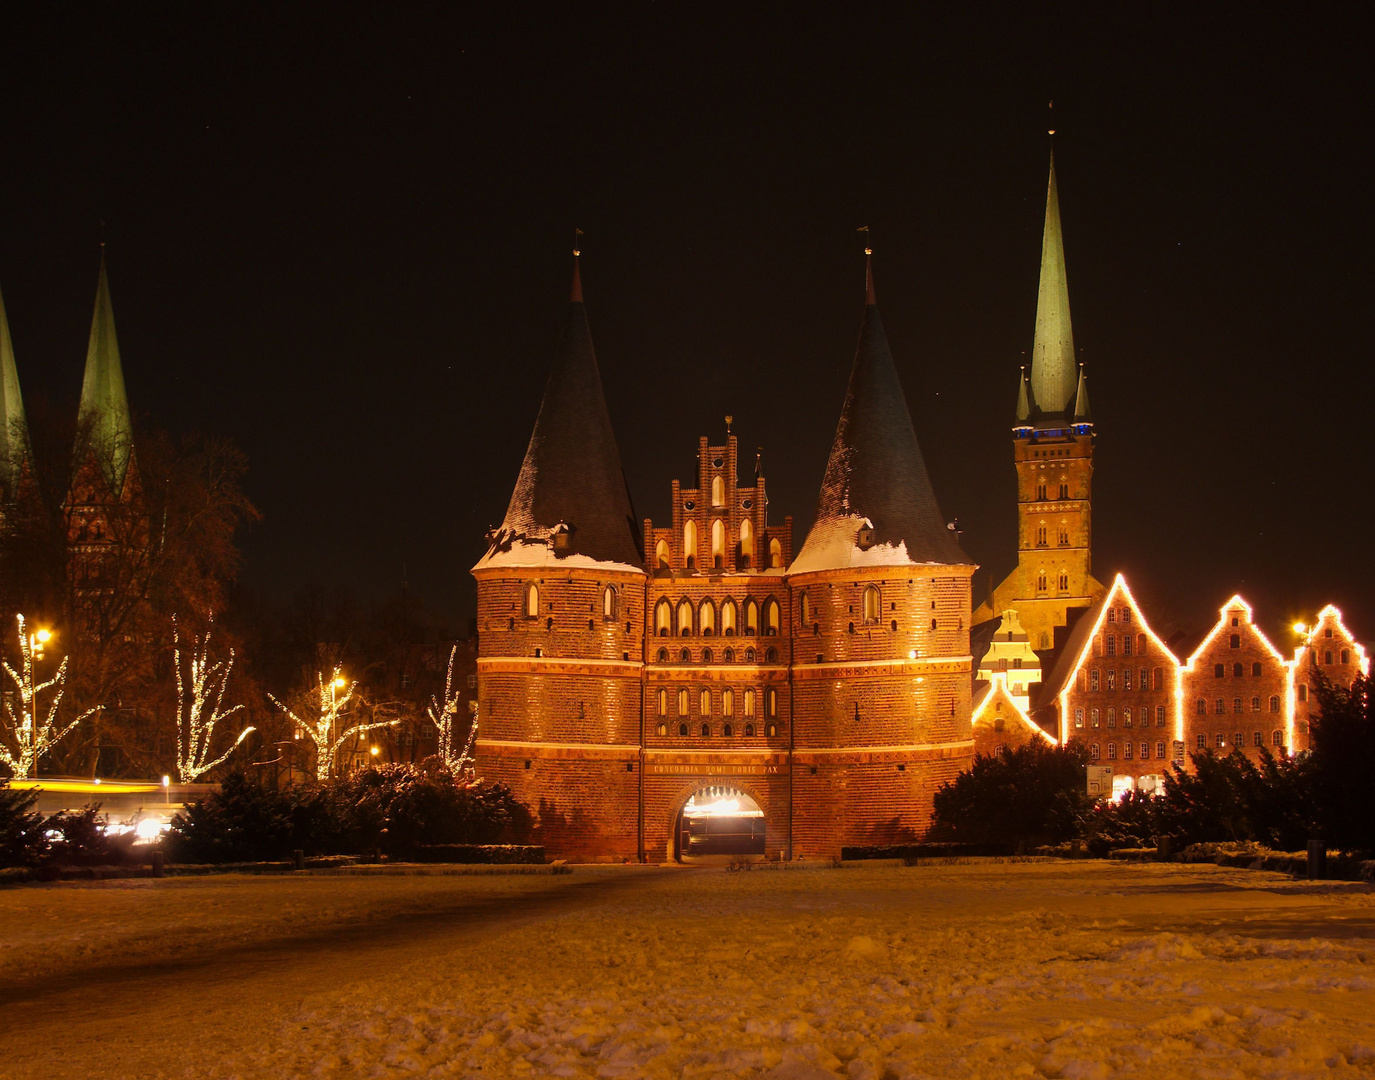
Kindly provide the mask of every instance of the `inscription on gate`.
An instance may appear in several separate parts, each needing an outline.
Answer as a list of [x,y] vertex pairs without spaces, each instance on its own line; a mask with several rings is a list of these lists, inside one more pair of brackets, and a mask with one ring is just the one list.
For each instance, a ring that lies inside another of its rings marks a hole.
[[714,775],[729,776],[778,774],[779,766],[772,764],[722,764],[718,765],[702,764],[655,764],[651,766],[652,773],[666,775]]

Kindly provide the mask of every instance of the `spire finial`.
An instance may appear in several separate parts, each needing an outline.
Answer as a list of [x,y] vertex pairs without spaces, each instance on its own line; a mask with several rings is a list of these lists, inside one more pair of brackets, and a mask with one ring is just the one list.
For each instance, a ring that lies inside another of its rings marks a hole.
[[873,283],[871,263],[872,249],[869,235],[870,231],[868,226],[858,227],[857,232],[863,233],[865,242],[864,251],[866,258],[866,305],[875,305],[876,301]]
[[584,232],[579,228],[575,228],[575,241],[573,249],[574,262],[573,277],[570,296],[571,303],[583,303],[583,295],[580,277],[580,270],[581,238]]
[[1053,110],[1053,99],[1048,102],[1048,135],[1052,137],[1056,134],[1056,129],[1054,125]]
[[733,422],[733,415],[728,415],[724,416],[728,437],[731,433],[731,429]]

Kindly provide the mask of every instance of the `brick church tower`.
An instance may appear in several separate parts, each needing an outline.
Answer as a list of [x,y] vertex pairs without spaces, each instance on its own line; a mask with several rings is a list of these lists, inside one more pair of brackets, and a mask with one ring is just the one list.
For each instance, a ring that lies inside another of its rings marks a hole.
[[476,748],[479,776],[507,784],[537,815],[536,840],[560,855],[637,857],[639,850],[645,580],[640,538],[605,400],[575,260],[572,294],[561,349],[549,378],[526,455],[502,525],[488,534],[489,547],[476,567],[479,632],[479,736]]
[[22,479],[30,475],[30,443],[25,412],[3,298],[0,296],[0,522],[18,496]]
[[114,558],[148,544],[147,524],[142,512],[139,476],[134,451],[131,414],[127,398],[103,249],[78,415],[78,426],[71,484],[65,503],[69,558],[69,576],[79,617],[87,624],[84,629],[101,635],[108,631],[101,598],[108,594],[107,577]]
[[792,805],[794,854],[805,856],[837,855],[842,845],[915,839],[928,828],[934,790],[968,765],[972,757],[970,628],[972,564],[939,510],[875,301],[872,277],[866,264],[867,300],[849,385],[820,494],[816,520],[788,574],[794,614]]
[[1051,649],[1056,626],[1065,626],[1069,608],[1086,608],[1101,599],[1106,589],[1091,574],[1091,492],[1094,432],[1084,372],[1075,359],[1056,178],[1052,154],[1048,190],[1035,333],[1030,378],[1023,372],[1019,387],[1014,426],[1014,457],[1018,478],[1018,564],[974,614],[977,623],[990,620],[1014,609],[1033,649]]

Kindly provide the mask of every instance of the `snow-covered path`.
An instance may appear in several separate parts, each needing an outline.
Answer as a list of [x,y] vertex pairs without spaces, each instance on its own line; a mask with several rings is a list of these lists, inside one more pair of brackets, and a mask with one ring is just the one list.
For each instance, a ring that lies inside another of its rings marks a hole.
[[[1273,874],[1199,866],[981,862],[908,868],[801,868],[733,874],[718,870],[582,869],[565,877],[218,879],[0,891],[0,916],[7,927],[45,926],[0,954],[6,1034],[0,1077],[498,1076],[859,1078],[1056,1076],[1245,1077],[1375,1076],[1375,892],[1363,885],[1294,883]],[[131,972],[110,964],[127,954],[145,967]]]

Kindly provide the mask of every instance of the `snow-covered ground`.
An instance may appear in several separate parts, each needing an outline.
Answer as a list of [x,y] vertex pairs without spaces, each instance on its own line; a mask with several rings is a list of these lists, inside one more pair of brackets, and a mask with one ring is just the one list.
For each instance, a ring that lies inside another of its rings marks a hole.
[[[1200,866],[979,862],[906,868],[794,868],[778,871],[583,869],[565,877],[192,880],[0,891],[0,916],[11,931],[41,918],[40,927],[4,953],[4,982],[36,996],[27,1012],[9,1001],[4,1076],[375,1077],[769,1077],[774,1079],[934,1077],[1375,1077],[1375,892],[1365,885],[1293,883],[1274,874]],[[122,977],[94,969],[132,946],[143,962],[190,957],[189,968]],[[55,940],[49,962],[15,960]],[[75,987],[87,987],[86,1006],[59,1007]],[[383,913],[405,911],[402,936]],[[238,942],[262,961],[235,962]]]

